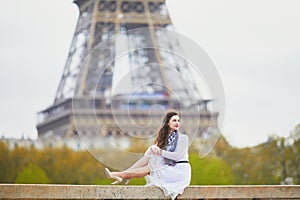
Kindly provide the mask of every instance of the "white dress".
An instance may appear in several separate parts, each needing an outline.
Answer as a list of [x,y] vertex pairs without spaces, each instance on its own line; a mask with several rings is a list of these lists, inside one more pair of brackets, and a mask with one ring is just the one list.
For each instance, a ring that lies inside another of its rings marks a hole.
[[187,135],[179,134],[177,145],[174,152],[171,152],[163,150],[161,156],[147,155],[149,151],[150,146],[144,155],[150,156],[150,159],[148,165],[150,169],[150,175],[145,177],[146,181],[146,186],[157,186],[161,188],[166,196],[170,196],[174,200],[178,194],[182,194],[185,188],[190,185],[191,175],[191,168],[189,163],[178,163],[174,166],[165,165],[164,158],[168,158],[177,161],[188,161],[188,154],[189,140]]

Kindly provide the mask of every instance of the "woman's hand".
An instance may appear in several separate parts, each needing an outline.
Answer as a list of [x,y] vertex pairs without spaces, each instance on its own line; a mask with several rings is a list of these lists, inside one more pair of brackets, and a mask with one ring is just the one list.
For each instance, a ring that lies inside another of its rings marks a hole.
[[155,155],[161,155],[161,150],[157,145],[154,145],[150,146],[150,148],[151,152]]
[[161,155],[161,149],[156,145],[151,145],[151,147],[150,145],[145,153],[145,156],[157,155]]

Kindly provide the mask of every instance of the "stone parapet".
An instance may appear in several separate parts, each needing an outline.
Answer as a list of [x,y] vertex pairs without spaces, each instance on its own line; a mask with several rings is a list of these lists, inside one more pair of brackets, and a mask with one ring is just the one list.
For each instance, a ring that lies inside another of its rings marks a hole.
[[[0,199],[36,199],[34,200],[65,199],[71,200],[80,199],[156,199],[169,199],[171,198],[165,197],[161,189],[157,187],[133,186],[125,186],[81,185],[63,185],[41,184],[0,184]],[[184,193],[177,198],[180,199],[300,199],[300,185],[285,186],[279,185],[258,185],[260,186],[252,185],[229,185],[225,186],[191,186],[185,189]]]

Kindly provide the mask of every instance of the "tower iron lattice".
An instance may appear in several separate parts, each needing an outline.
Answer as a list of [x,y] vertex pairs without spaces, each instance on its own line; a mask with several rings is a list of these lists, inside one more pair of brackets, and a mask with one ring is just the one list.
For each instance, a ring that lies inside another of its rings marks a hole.
[[[202,134],[210,123],[216,126],[218,113],[209,111],[206,106],[209,101],[201,99],[199,89],[192,77],[192,73],[189,69],[190,67],[182,57],[167,51],[165,47],[172,50],[180,50],[180,46],[175,34],[169,34],[166,30],[173,30],[172,23],[165,4],[165,0],[75,0],[74,3],[78,5],[80,13],[66,63],[55,98],[53,105],[38,113],[38,121],[37,128],[39,137],[50,132],[61,137],[71,137],[79,133],[87,137],[100,136],[120,136],[132,135],[142,137],[155,134],[161,123],[162,112],[166,109],[176,109],[183,112],[184,125],[181,131],[189,133],[197,131],[197,134]],[[195,112],[195,107],[199,108],[201,112]]]

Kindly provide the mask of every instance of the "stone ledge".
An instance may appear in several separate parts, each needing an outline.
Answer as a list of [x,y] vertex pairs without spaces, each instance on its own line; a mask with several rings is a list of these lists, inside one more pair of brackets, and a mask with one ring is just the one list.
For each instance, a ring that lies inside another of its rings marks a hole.
[[[133,186],[85,185],[63,185],[41,184],[0,184],[0,199],[33,199],[37,200],[60,199],[73,199],[71,200],[80,199],[171,199],[164,196],[163,192],[157,187]],[[238,185],[226,186],[191,186],[186,189],[183,194],[178,197],[178,199],[300,199],[300,185],[287,186],[275,185],[264,185],[254,186],[250,185],[244,186]]]

